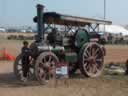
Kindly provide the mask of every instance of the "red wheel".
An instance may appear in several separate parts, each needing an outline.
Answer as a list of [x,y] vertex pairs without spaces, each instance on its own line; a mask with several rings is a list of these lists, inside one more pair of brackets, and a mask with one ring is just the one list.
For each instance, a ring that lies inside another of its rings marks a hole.
[[80,69],[83,74],[89,77],[95,77],[99,76],[102,72],[103,68],[104,54],[102,49],[99,44],[95,43],[88,43],[86,44],[85,44],[81,50],[80,55]]

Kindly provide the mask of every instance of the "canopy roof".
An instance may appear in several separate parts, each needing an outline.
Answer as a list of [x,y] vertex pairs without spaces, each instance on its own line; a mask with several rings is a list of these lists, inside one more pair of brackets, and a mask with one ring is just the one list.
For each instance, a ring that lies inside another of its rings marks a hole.
[[[43,16],[44,18],[44,22],[48,24],[52,24],[52,23],[60,25],[65,25],[80,26],[84,26],[88,24],[105,24],[109,25],[113,23],[110,21],[101,20],[89,18],[80,17],[74,16],[65,15],[54,12],[47,12],[43,14],[45,15]],[[34,22],[37,22],[37,17],[35,17],[34,20]]]

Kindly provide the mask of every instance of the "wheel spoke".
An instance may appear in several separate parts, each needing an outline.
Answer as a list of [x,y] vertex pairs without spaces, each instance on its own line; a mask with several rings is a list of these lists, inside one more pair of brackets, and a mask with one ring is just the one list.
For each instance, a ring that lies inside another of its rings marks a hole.
[[87,53],[85,52],[84,51],[84,56],[87,57],[89,57]]
[[89,72],[90,68],[91,67],[89,63],[87,63],[86,67]]
[[95,64],[89,64],[88,68],[89,70],[87,71],[91,74],[95,74],[97,71],[98,70]]
[[54,65],[52,68],[52,70],[50,70],[49,74],[52,79],[53,77],[54,79],[55,75],[56,70]]
[[85,70],[87,70],[88,64],[87,62],[83,64],[84,71]]
[[41,76],[44,75],[44,70],[42,68],[38,68],[39,75],[38,73],[39,77],[43,77]]
[[89,73],[93,73],[93,66],[92,68],[91,64],[89,64],[89,71],[88,69]]
[[23,74],[23,70],[18,70],[18,74]]
[[52,58],[52,56],[49,56],[49,58],[48,62],[51,62]]
[[98,52],[100,49],[101,48],[97,48],[94,53],[94,56],[96,56]]
[[84,64],[89,60],[87,59],[82,60],[84,61]]
[[98,64],[93,64],[93,73],[95,74],[98,70],[97,66],[96,65]]
[[22,66],[17,66],[18,71],[19,70],[22,69]]
[[18,70],[19,72],[24,70],[21,69]]
[[43,63],[46,63],[46,57],[43,58]]
[[22,66],[22,63],[18,63],[17,65]]
[[98,59],[103,57],[102,54],[99,53],[95,55],[95,58]]
[[91,53],[92,48],[92,44],[90,44],[89,46],[89,50]]
[[22,60],[19,60],[18,65],[22,65]]
[[91,56],[90,52],[87,50],[86,52],[89,58]]
[[89,64],[87,62],[82,65],[85,67]]
[[92,48],[92,56],[95,56],[95,50],[96,49]]

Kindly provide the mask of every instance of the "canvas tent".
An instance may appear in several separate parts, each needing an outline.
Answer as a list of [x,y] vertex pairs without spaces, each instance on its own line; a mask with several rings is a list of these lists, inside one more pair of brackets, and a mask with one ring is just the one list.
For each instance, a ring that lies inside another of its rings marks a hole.
[[5,32],[7,30],[4,28],[0,27],[0,32]]
[[[99,26],[99,30],[100,32],[104,32],[104,28],[105,30],[105,32],[106,32],[114,34],[118,34],[122,33],[123,37],[124,36],[128,35],[128,30],[121,26],[117,25],[101,25]],[[104,27],[104,26],[105,26],[106,27]]]

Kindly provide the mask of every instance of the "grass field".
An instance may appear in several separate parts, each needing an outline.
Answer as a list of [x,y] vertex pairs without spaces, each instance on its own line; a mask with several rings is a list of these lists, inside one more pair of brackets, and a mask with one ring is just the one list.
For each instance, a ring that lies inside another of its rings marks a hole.
[[[5,61],[0,61],[0,96],[128,96],[128,76],[121,75],[117,76],[111,76],[103,75],[100,77],[91,79],[89,78],[83,78],[83,76],[79,76],[71,79],[66,80],[66,82],[60,80],[56,87],[51,84],[52,85],[40,85],[36,82],[35,81],[31,82],[30,81],[27,85],[17,81],[13,74],[13,62]],[[106,46],[107,51],[107,55],[105,57],[105,63],[114,62],[125,62],[128,57],[128,46],[124,46],[118,45],[119,46],[113,45],[115,46],[109,45]],[[22,43],[22,41],[10,40],[0,40],[0,49],[6,48],[9,53],[15,56],[19,54],[21,49]],[[31,42],[33,41],[28,41]]]

